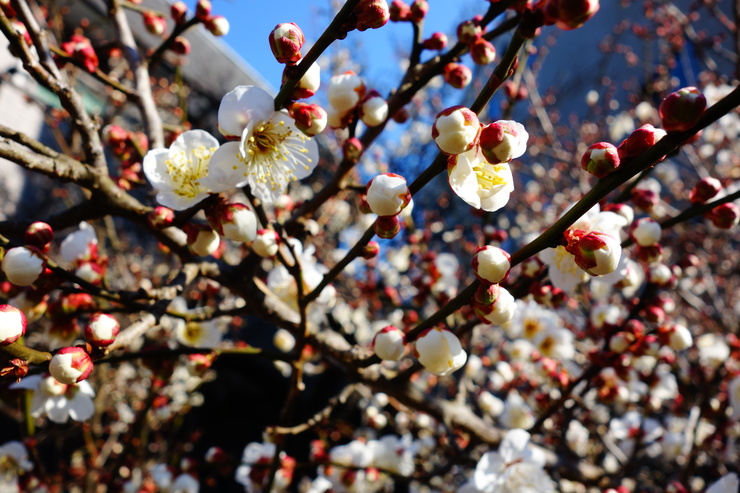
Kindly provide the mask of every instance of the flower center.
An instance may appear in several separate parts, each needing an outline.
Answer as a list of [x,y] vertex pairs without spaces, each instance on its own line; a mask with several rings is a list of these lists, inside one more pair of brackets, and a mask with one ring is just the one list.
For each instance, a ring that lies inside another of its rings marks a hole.
[[[300,132],[294,130],[281,119],[277,121],[272,120],[256,124],[249,139],[243,143],[244,156],[240,155],[239,159],[249,167],[244,174],[245,178],[250,174],[256,178],[257,182],[270,185],[272,190],[282,189],[289,181],[297,181],[295,170],[297,166],[301,166],[308,171],[309,167],[296,157],[309,152],[303,144],[309,139]],[[282,162],[284,166],[276,167]],[[312,161],[306,158],[307,163]]]
[[506,180],[499,173],[504,170],[504,165],[493,165],[481,160],[478,164],[472,167],[473,171],[475,172],[480,189],[489,190],[495,187],[501,186],[506,184]]
[[566,251],[565,247],[559,245],[556,249],[556,254],[554,258],[556,268],[563,273],[580,277],[580,269],[575,262],[573,255]]
[[175,194],[183,197],[192,198],[201,193],[199,180],[208,175],[208,167],[211,156],[216,149],[215,147],[207,148],[202,145],[196,148],[188,151],[182,151],[172,154],[170,158],[165,162],[168,173],[175,185],[174,190]]
[[185,339],[191,343],[196,343],[202,339],[203,334],[203,330],[200,324],[196,322],[189,322],[186,326],[184,333]]
[[527,318],[524,322],[524,328],[523,332],[525,337],[531,340],[541,329],[541,325],[537,319]]

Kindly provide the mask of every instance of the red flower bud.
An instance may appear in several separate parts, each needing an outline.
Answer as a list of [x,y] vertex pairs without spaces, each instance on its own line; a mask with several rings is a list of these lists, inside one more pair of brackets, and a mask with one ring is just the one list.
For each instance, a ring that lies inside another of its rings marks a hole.
[[343,147],[344,158],[352,162],[357,162],[362,154],[363,150],[363,146],[359,139],[353,137],[346,140]]
[[553,23],[559,28],[565,30],[572,30],[580,27],[594,15],[600,9],[599,0],[548,0],[544,10],[545,16],[547,23]]
[[425,17],[428,12],[429,8],[428,2],[425,0],[415,0],[410,7],[411,13],[410,17],[411,21],[417,23],[422,21]]
[[707,177],[699,181],[690,192],[689,198],[692,204],[703,204],[715,196],[722,188],[721,182],[717,178]]
[[181,1],[177,1],[171,5],[170,11],[172,20],[178,25],[182,24],[186,21],[186,17],[188,9],[185,3]]
[[467,20],[459,24],[457,28],[457,33],[458,41],[462,43],[469,44],[473,43],[477,39],[481,36],[482,32],[481,26],[473,19]]
[[198,0],[196,6],[195,17],[199,20],[203,22],[208,21],[211,17],[212,5],[210,0]]
[[460,89],[465,88],[472,80],[472,71],[465,65],[453,62],[449,62],[443,69],[443,76],[446,82],[455,88]]
[[496,51],[494,45],[488,41],[482,38],[478,38],[470,44],[470,51],[473,61],[478,65],[486,65],[492,63],[496,57]]
[[294,23],[282,23],[277,25],[271,32],[269,38],[269,44],[273,54],[279,63],[293,64],[301,59],[301,49],[305,41],[304,35],[301,29]]
[[167,28],[166,19],[160,14],[156,12],[152,11],[147,11],[142,14],[143,21],[146,29],[152,34],[160,36],[164,34]]
[[374,225],[375,233],[380,237],[386,239],[390,239],[396,236],[400,232],[401,226],[397,215],[393,216],[379,216]]
[[655,144],[666,135],[665,130],[655,128],[650,124],[646,124],[636,130],[618,146],[619,158],[623,160],[637,157]]
[[737,225],[740,219],[740,208],[733,203],[725,203],[716,207],[709,212],[707,216],[714,225],[715,226],[722,229],[729,229],[733,226]]
[[391,4],[389,8],[389,17],[391,21],[395,22],[399,22],[406,21],[410,20],[411,12],[410,7],[406,3],[401,0],[394,0]]
[[385,25],[390,18],[390,12],[386,0],[360,0],[354,11],[357,18],[356,27],[360,32],[368,29],[376,29]]
[[441,32],[435,32],[430,37],[423,41],[423,47],[426,49],[433,50],[437,51],[442,50],[447,46],[448,40],[447,36]]
[[363,248],[362,257],[368,260],[376,257],[380,250],[380,245],[375,241],[371,241]]
[[582,168],[598,178],[602,178],[610,174],[618,168],[620,164],[620,160],[618,151],[616,147],[610,143],[604,142],[600,142],[590,146],[584,154],[581,160]]
[[36,247],[43,251],[45,251],[53,240],[54,234],[51,226],[43,222],[33,222],[26,230],[24,234],[24,240],[28,245]]
[[707,105],[706,97],[695,87],[686,87],[674,92],[665,98],[661,103],[658,109],[662,125],[667,131],[684,131],[688,130],[696,124],[702,115]]

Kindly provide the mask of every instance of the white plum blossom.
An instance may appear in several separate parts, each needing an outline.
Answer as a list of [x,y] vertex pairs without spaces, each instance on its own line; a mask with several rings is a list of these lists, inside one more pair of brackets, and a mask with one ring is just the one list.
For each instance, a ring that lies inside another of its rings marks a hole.
[[405,178],[394,173],[384,173],[373,178],[367,186],[366,201],[372,212],[380,216],[392,216],[398,214],[409,203],[411,196]]
[[490,212],[497,211],[506,205],[514,189],[513,176],[508,163],[494,164],[488,163],[478,149],[475,148],[466,152],[450,157],[448,163],[448,181],[451,188],[460,198],[472,207]]
[[95,409],[92,399],[95,393],[88,381],[84,380],[76,384],[66,385],[59,382],[50,375],[32,375],[24,378],[18,383],[11,384],[11,388],[25,389],[33,391],[30,412],[33,417],[38,417],[46,414],[50,420],[56,423],[66,423],[69,418],[75,421],[84,421],[92,417]]
[[476,114],[469,109],[463,106],[455,106],[446,109],[439,113],[432,128],[432,137],[440,150],[446,154],[455,155],[474,150],[480,134],[480,123]]
[[174,210],[183,210],[195,205],[212,193],[222,192],[234,187],[236,183],[228,183],[213,181],[218,175],[211,161],[213,154],[219,147],[218,141],[205,130],[189,130],[178,136],[168,149],[161,148],[148,151],[143,160],[143,168],[145,175],[157,192],[157,202]]
[[534,412],[521,396],[516,390],[511,390],[508,394],[505,403],[504,411],[499,418],[502,426],[511,429],[519,428],[524,429],[530,429],[535,423]]
[[406,349],[406,340],[405,335],[402,330],[394,326],[386,326],[375,334],[372,343],[372,347],[375,354],[380,358],[384,360],[398,361],[404,356]]
[[286,112],[274,110],[272,97],[266,91],[254,86],[238,86],[222,98],[218,116],[219,129],[227,137],[239,138],[239,142],[229,142],[218,148],[211,158],[211,171],[208,176],[214,190],[249,185],[251,192],[265,203],[274,203],[285,191],[290,183],[309,176],[318,163],[318,144],[297,128],[293,119]]
[[60,253],[63,259],[69,263],[75,263],[92,259],[97,253],[97,248],[98,242],[96,233],[93,227],[87,222],[80,222],[78,230],[71,233],[65,237],[60,246]]
[[338,113],[343,114],[351,110],[356,107],[365,93],[365,85],[361,78],[355,73],[350,70],[345,73],[333,76],[330,80],[328,91],[328,99],[331,106]]
[[513,429],[508,431],[501,442],[497,451],[485,453],[476,466],[472,480],[459,491],[489,493],[523,493],[528,492],[547,493],[555,491],[553,482],[544,469],[545,461],[545,454],[529,444],[531,434],[521,429]]
[[20,493],[20,488],[18,482],[18,475],[29,471],[33,468],[33,464],[29,459],[29,455],[27,450],[23,443],[18,441],[9,441],[0,446],[0,492],[5,493]]

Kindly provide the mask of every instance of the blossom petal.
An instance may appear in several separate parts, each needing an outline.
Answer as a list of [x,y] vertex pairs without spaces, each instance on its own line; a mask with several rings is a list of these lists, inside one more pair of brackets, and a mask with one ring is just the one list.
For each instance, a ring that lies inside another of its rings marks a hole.
[[84,421],[91,418],[93,416],[95,408],[93,401],[89,396],[78,392],[73,398],[68,401],[68,410],[70,418],[76,421]]
[[166,162],[169,158],[169,149],[154,149],[147,152],[143,160],[143,170],[147,178],[152,185],[159,190],[172,190],[173,186],[172,182],[168,175]]
[[52,396],[47,399],[44,405],[46,413],[51,421],[57,423],[66,423],[69,417],[68,400],[63,396]]
[[227,142],[221,146],[216,150],[211,158],[209,165],[209,174],[201,180],[201,185],[213,193],[217,193],[243,186],[247,183],[247,179],[244,165],[240,159],[241,145],[237,142]]
[[220,104],[218,114],[218,126],[222,134],[227,137],[241,137],[244,127],[251,121],[268,120],[274,111],[274,100],[266,91],[255,86],[239,86],[225,95]]
[[461,199],[471,206],[477,208],[481,207],[480,197],[478,194],[478,184],[477,177],[473,169],[469,156],[472,151],[469,151],[451,158],[457,162],[449,168],[448,175],[448,181],[451,188]]

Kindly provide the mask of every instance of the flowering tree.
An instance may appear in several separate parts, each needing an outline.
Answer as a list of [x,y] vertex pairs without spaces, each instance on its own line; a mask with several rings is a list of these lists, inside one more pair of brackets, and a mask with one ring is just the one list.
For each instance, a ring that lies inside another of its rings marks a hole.
[[[166,14],[127,1],[109,0],[110,39],[87,38],[88,22],[66,27],[55,2],[0,1],[0,27],[24,73],[55,96],[56,146],[0,125],[0,156],[47,179],[41,186],[63,205],[46,214],[40,204],[23,204],[31,213],[0,222],[4,304],[0,307],[4,416],[17,430],[0,449],[1,491],[171,492],[242,491],[688,492],[737,493],[740,431],[740,274],[738,270],[738,89],[729,84],[738,59],[736,19],[728,18],[729,2],[626,1],[608,8],[642,13],[631,21],[599,17],[599,0],[480,0],[481,14],[459,24],[455,33],[424,33],[428,1],[346,0],[310,50],[298,25],[282,23],[269,33],[269,48],[286,70],[277,96],[246,84],[224,94],[216,114],[218,132],[192,127],[177,71],[152,77],[157,65],[189,54],[185,31],[200,25],[215,35],[225,34],[229,23],[202,0],[192,13],[179,1]],[[382,29],[389,21],[408,24],[412,35],[404,73],[389,94],[382,94],[328,51],[355,30]],[[545,64],[556,42],[570,37],[600,47],[626,79],[603,75],[597,85],[558,87]],[[83,101],[85,80],[104,85],[110,104],[94,115]],[[162,38],[159,46],[146,50],[132,35],[131,19]],[[582,25],[597,22],[610,30],[609,39],[578,38]],[[703,29],[716,23],[724,31],[712,38]],[[335,73],[318,68],[323,55]],[[580,94],[569,106],[567,88]],[[635,66],[644,78],[629,79]]]

